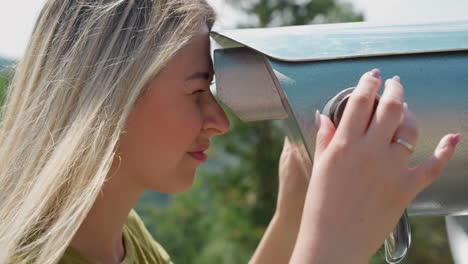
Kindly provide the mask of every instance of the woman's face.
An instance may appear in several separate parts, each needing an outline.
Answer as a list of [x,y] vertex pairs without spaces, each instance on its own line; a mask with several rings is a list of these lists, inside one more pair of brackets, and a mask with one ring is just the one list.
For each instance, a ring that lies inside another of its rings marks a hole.
[[222,134],[228,131],[230,124],[224,112],[215,100],[209,88],[211,82],[213,78],[213,69],[210,54],[208,29],[205,25],[191,41],[174,56],[156,78],[149,83],[148,89],[138,101],[128,119],[125,131],[121,136],[116,156],[117,160],[121,159],[118,173],[130,178],[130,181],[145,189],[150,189],[167,193],[174,193],[183,191],[192,185],[196,168],[206,160],[205,150],[209,147],[211,136]]

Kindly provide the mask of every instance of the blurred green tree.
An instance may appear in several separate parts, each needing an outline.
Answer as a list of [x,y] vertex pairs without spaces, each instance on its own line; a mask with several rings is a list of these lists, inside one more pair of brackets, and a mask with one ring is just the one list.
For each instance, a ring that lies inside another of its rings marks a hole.
[[232,5],[242,10],[253,17],[256,22],[240,24],[239,27],[263,27],[280,26],[301,25],[321,23],[352,22],[363,20],[363,14],[354,11],[350,3],[334,0],[311,0],[307,1],[301,0],[226,0]]
[[4,99],[5,99],[6,91],[12,77],[12,73],[10,69],[8,69],[2,68],[0,65],[0,106],[3,105]]

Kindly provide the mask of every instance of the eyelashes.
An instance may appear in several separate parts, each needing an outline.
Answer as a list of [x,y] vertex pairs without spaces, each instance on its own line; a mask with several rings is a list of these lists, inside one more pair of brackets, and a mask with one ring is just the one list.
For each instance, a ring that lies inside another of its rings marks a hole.
[[[208,88],[216,83],[213,75],[208,73],[204,73],[199,75],[200,78],[206,80],[209,86],[203,89],[198,89],[193,91],[192,94],[199,94],[210,91],[210,88]],[[205,82],[205,85],[201,86],[204,87],[205,87],[206,84]]]
[[191,94],[197,94],[206,92],[209,90],[200,89],[195,91]]

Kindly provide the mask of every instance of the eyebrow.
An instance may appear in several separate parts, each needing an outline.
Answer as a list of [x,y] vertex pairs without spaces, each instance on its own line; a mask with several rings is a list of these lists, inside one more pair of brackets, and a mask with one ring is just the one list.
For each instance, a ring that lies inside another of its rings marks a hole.
[[197,72],[193,74],[186,78],[186,80],[201,79],[203,79],[208,80],[210,77],[210,73],[208,72]]

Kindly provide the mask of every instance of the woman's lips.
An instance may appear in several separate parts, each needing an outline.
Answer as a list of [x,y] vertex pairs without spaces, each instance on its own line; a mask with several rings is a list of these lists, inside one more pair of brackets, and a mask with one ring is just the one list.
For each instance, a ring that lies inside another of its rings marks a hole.
[[196,147],[192,149],[193,151],[187,153],[195,159],[201,162],[205,162],[207,160],[207,156],[204,152],[210,147],[210,143],[208,142],[204,142],[206,143],[201,144]]
[[189,152],[188,154],[195,159],[201,162],[205,162],[207,159],[207,155],[203,152]]

